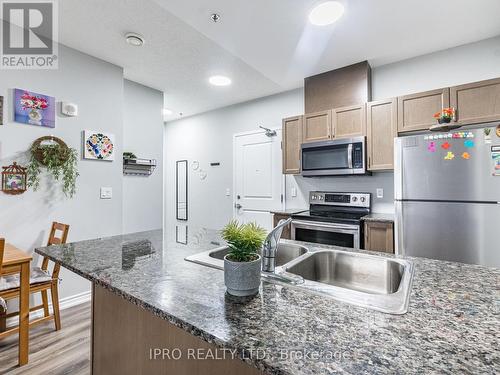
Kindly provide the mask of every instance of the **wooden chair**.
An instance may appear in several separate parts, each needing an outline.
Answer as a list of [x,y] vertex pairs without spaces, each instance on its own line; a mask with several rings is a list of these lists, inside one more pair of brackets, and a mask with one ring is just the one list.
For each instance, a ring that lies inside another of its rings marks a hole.
[[[42,304],[30,308],[30,312],[43,309],[44,313],[43,317],[35,319],[29,323],[30,327],[37,324],[53,319],[55,324],[55,330],[60,330],[61,326],[60,319],[58,288],[60,265],[55,262],[51,275],[48,270],[49,259],[45,256],[40,267],[35,267],[30,270],[30,293],[34,293],[41,292]],[[3,278],[3,286],[0,282],[0,288],[3,298],[10,299],[18,297],[19,293],[19,275],[10,275]],[[69,225],[53,222],[47,244],[47,246],[66,243],[69,230]],[[53,310],[53,314],[50,316],[48,300],[48,292],[50,289]],[[4,319],[19,315],[18,311],[4,315]],[[0,328],[4,328],[5,323],[0,322]],[[12,333],[18,332],[15,328]],[[60,231],[60,235],[55,234]],[[1,261],[0,263],[0,272],[1,270]]]

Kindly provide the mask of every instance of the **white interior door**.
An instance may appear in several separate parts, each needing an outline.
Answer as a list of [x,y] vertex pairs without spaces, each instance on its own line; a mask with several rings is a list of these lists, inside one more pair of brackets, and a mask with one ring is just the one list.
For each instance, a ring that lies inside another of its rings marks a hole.
[[269,211],[283,209],[283,186],[281,140],[281,129],[279,129],[276,136],[268,136],[263,132],[248,133],[234,135],[234,190],[235,194],[234,217],[241,222],[255,221],[268,230],[272,229],[272,216]]

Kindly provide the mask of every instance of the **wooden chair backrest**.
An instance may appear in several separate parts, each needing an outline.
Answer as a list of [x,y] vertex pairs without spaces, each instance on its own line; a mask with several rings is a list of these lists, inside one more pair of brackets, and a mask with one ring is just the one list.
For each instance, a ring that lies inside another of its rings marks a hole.
[[[69,230],[69,225],[56,222],[53,222],[48,240],[47,246],[59,244],[65,244],[66,242]],[[56,236],[56,235],[57,230],[58,231],[62,232],[60,236]]]
[[[69,225],[56,222],[53,222],[47,244],[47,246],[55,245],[60,244],[65,244],[66,242],[69,230]],[[57,280],[59,275],[60,267],[60,263],[55,263],[52,274],[52,278]],[[49,258],[44,256],[41,268],[46,271],[48,270]],[[56,235],[56,231],[63,232],[58,238]]]
[[2,267],[4,255],[5,244],[5,240],[4,238],[0,238],[0,275],[2,271]]

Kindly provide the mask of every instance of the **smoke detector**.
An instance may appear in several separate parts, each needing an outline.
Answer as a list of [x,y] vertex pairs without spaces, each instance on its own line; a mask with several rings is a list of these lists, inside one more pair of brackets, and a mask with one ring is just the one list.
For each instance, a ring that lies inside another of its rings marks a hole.
[[130,33],[125,34],[125,38],[128,44],[132,45],[133,46],[139,47],[143,45],[144,45],[145,41],[143,36],[139,34],[130,32]]
[[216,13],[212,13],[210,17],[211,20],[215,23],[219,22],[221,17],[220,15]]

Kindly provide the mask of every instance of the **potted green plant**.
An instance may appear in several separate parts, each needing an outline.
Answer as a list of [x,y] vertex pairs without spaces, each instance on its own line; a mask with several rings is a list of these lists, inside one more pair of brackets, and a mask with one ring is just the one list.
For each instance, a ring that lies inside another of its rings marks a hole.
[[35,192],[40,186],[40,177],[43,166],[57,181],[62,178],[62,190],[65,195],[72,198],[76,192],[76,180],[79,175],[77,168],[77,163],[78,155],[76,150],[67,146],[65,142],[56,137],[46,136],[38,139],[33,143],[30,149],[30,161],[27,168],[28,180],[28,187],[32,187]]
[[250,296],[258,293],[260,284],[261,266],[261,257],[259,253],[261,249],[266,236],[266,230],[254,223],[239,224],[236,220],[232,220],[222,229],[222,237],[228,244],[230,252],[224,258],[224,278],[226,287],[229,294],[236,296]]

